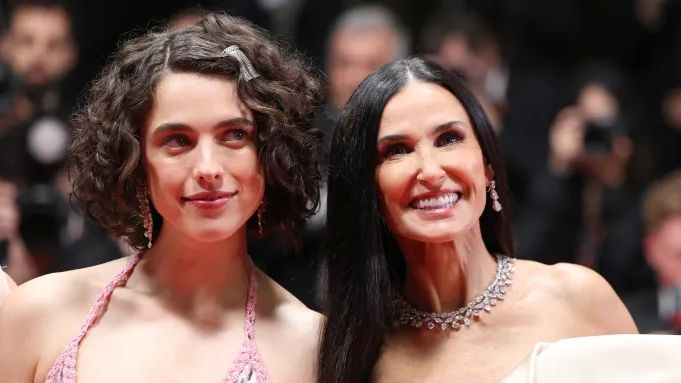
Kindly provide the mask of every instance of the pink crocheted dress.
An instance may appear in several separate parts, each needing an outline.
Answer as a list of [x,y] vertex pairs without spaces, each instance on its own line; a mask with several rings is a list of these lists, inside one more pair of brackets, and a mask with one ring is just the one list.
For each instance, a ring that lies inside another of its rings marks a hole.
[[[76,365],[79,346],[91,327],[104,312],[113,292],[116,287],[124,286],[141,257],[138,255],[131,258],[124,269],[118,274],[114,278],[99,295],[94,305],[90,308],[87,318],[76,336],[72,339],[53,365],[46,378],[45,383],[76,383]],[[251,267],[248,295],[246,306],[246,319],[244,325],[244,338],[242,348],[225,376],[220,383],[270,383],[268,376],[255,342],[254,326],[256,317],[257,289],[257,281],[254,267]]]

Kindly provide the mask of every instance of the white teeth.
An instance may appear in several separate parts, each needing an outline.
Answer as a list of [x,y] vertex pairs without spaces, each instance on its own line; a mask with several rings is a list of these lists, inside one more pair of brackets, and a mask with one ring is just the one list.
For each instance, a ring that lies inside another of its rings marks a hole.
[[448,193],[436,197],[420,199],[413,202],[413,206],[418,209],[434,209],[451,207],[458,201],[459,197],[459,193]]

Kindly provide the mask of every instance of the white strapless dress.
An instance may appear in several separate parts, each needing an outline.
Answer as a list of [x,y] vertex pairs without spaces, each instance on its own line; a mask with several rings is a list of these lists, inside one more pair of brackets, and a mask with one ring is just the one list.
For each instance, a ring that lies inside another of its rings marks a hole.
[[529,358],[499,383],[604,383],[608,382],[625,383],[681,383],[681,336],[671,335],[604,335],[566,339],[551,343],[538,343],[534,348]]

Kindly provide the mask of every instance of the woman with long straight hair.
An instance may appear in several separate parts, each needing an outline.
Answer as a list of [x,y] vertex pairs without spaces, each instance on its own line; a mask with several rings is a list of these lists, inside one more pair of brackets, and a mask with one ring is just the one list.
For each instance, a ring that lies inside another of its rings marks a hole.
[[394,382],[497,382],[526,358],[537,342],[589,335],[638,332],[630,315],[606,281],[588,268],[562,264],[551,266],[514,259],[506,175],[497,139],[483,110],[459,77],[417,57],[391,63],[375,71],[359,86],[344,109],[333,138],[329,167],[328,222],[329,242],[327,316],[320,352],[319,383]]

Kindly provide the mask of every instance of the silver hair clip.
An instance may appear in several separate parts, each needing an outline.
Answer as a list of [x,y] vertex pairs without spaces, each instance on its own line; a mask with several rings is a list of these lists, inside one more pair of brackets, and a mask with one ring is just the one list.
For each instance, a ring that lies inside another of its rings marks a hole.
[[245,81],[249,81],[254,78],[259,77],[259,74],[255,70],[252,65],[250,61],[240,49],[235,45],[231,45],[223,50],[222,53],[223,56],[230,56],[234,58],[239,62],[240,68],[240,74]]

